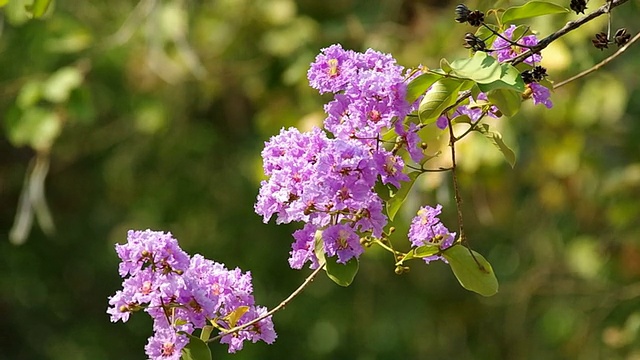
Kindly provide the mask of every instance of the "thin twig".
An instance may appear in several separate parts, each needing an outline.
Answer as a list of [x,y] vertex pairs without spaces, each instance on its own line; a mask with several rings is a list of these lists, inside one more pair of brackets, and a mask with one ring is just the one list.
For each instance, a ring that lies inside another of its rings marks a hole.
[[455,144],[457,140],[455,136],[453,131],[451,119],[447,116],[448,125],[450,137],[450,142],[452,161],[451,171],[452,175],[454,191],[454,197],[456,204],[457,215],[458,217],[459,232],[462,243],[465,241],[464,227],[461,207],[462,205],[462,200],[460,196],[456,170],[457,166],[455,148]]
[[319,272],[323,270],[326,264],[322,264],[309,275],[300,286],[278,305],[266,313],[259,317],[254,319],[249,322],[232,328],[224,331],[224,333],[214,337],[207,340],[207,344],[208,343],[218,340],[223,337],[237,332],[242,330],[257,323],[262,320],[271,316],[275,313],[283,308],[292,300],[303,291]]
[[606,3],[595,11],[577,20],[569,22],[562,28],[539,41],[537,45],[508,61],[513,65],[523,62],[527,58],[535,53],[538,53],[545,48],[551,43],[557,39],[576,29],[595,18],[607,13],[612,9],[627,2],[629,0],[615,0]]
[[598,70],[613,60],[620,55],[635,42],[640,38],[640,33],[638,33],[626,44],[618,49],[616,52],[599,63],[588,69],[570,78],[556,84],[554,84],[554,90],[569,83],[585,76],[593,72]]

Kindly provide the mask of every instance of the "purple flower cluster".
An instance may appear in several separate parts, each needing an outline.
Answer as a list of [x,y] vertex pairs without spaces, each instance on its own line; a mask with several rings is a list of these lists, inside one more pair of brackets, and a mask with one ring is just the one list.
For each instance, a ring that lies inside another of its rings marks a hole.
[[294,233],[295,240],[289,261],[292,268],[300,268],[309,260],[313,267],[317,266],[314,241],[316,230],[326,228],[323,237],[325,251],[330,256],[338,255],[339,261],[344,262],[361,254],[363,250],[356,232],[369,232],[380,237],[388,219],[382,213],[382,202],[373,188],[379,176],[384,182],[399,187],[401,181],[410,180],[403,170],[404,165],[402,158],[383,150],[376,151],[356,140],[329,139],[319,127],[302,134],[296,128],[290,128],[271,138],[263,150],[264,170],[269,179],[262,182],[255,208],[256,213],[262,215],[265,222],[277,214],[277,223],[301,221],[308,225]]
[[311,132],[301,133],[296,128],[284,129],[266,143],[262,154],[265,174],[269,178],[262,183],[254,210],[267,222],[276,214],[276,223],[304,222],[305,226],[293,234],[295,241],[292,245],[289,261],[292,268],[300,269],[309,261],[313,269],[319,265],[315,252],[317,234],[321,234],[322,247],[328,256],[336,256],[341,264],[360,256],[364,251],[360,241],[361,234],[367,233],[379,238],[388,219],[382,212],[383,202],[373,189],[377,181],[399,187],[401,181],[408,181],[402,157],[380,145],[381,132],[395,127],[399,137],[398,147],[406,148],[413,161],[419,162],[423,156],[415,123],[404,128],[403,121],[411,107],[405,98],[407,88],[402,68],[391,56],[368,49],[364,54],[346,50],[339,45],[333,45],[322,50],[310,67],[308,74],[310,85],[321,93],[332,92],[335,98],[325,106],[326,117],[323,129],[315,128]]
[[[500,37],[497,37],[493,44],[494,51],[493,55],[498,61],[503,62],[513,59],[528,49],[525,47],[511,45],[508,41]],[[532,97],[534,104],[542,104],[548,108],[552,108],[552,103],[550,99],[550,92],[548,88],[536,83],[526,84],[532,90]],[[521,44],[528,47],[537,45],[538,41],[535,35],[527,35],[516,41],[517,44]],[[525,59],[524,63],[534,66],[542,61],[542,54],[533,54]],[[512,25],[502,33],[503,37],[513,41],[513,33],[516,29],[516,25]]]
[[[506,40],[498,36],[493,43],[494,55],[498,61],[503,62],[513,59],[528,49],[526,47],[536,46],[538,42],[535,35],[531,35],[525,36],[520,39],[513,39],[513,33],[516,29],[516,25],[512,25],[502,33],[503,37],[512,41],[514,41],[518,44],[525,46],[525,47],[513,45]],[[543,57],[539,54],[533,54],[525,59],[524,62],[530,65],[534,65],[540,62]]]
[[[440,221],[438,217],[441,213],[442,207],[439,203],[435,208],[429,206],[425,206],[419,209],[416,217],[414,217],[411,223],[408,236],[413,246],[417,247],[432,244],[437,244],[442,251],[452,246],[455,240],[456,234],[449,231]],[[434,255],[423,258],[426,263],[436,260],[440,260],[447,261],[440,255]]]
[[[113,323],[119,320],[126,322],[133,311],[144,310],[153,318],[154,335],[150,338],[145,348],[148,358],[167,360],[180,359],[182,349],[188,344],[189,340],[185,333],[191,334],[196,328],[212,325],[220,330],[220,334],[224,334],[224,330],[246,323],[267,312],[265,307],[255,306],[250,272],[244,273],[239,269],[227,270],[224,265],[206,259],[198,254],[190,257],[180,248],[176,239],[169,233],[148,230],[144,231],[136,231],[130,230],[126,244],[116,244],[116,251],[121,260],[118,273],[124,278],[122,288],[109,298],[110,306],[107,310]],[[275,342],[276,335],[270,316],[249,327],[236,333],[223,336],[220,341],[229,345],[229,353],[242,349],[244,340],[255,342],[262,340],[269,344]]]
[[335,98],[324,107],[327,116],[323,126],[337,138],[344,139],[358,139],[372,146],[383,129],[390,128],[395,118],[402,121],[411,108],[406,101],[407,82],[403,75],[404,67],[397,65],[394,57],[370,49],[363,53],[345,50],[339,44],[323,49],[311,65],[308,74],[310,85],[321,93],[330,92],[335,94]]

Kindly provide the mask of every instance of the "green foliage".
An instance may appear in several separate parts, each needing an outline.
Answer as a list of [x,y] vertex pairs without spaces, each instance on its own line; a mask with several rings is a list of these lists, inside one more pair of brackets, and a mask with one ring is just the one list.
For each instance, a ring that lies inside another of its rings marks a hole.
[[344,264],[342,264],[337,262],[337,257],[330,257],[326,259],[326,271],[327,275],[332,281],[341,286],[346,287],[350,285],[353,281],[355,277],[358,272],[359,267],[359,263],[358,259],[354,258],[351,259]]
[[[530,1],[525,4],[520,6],[510,7],[502,14],[501,21],[504,24],[511,23],[517,20],[521,20],[540,16],[565,13],[569,13],[570,10],[554,3],[542,1]],[[519,37],[513,36],[516,40]]]
[[462,87],[463,83],[461,80],[450,78],[442,78],[434,83],[430,89],[425,95],[421,101],[419,106],[418,115],[421,123],[426,124],[435,122],[443,111],[455,103],[459,92]]
[[34,0],[32,5],[26,5],[26,9],[30,14],[33,18],[39,18],[43,16],[47,11],[52,0]]
[[516,158],[515,154],[512,149],[507,146],[504,142],[500,133],[494,131],[490,131],[489,128],[490,128],[488,124],[481,124],[473,129],[477,131],[484,135],[488,139],[489,139],[494,146],[501,152],[505,159],[509,164],[513,168],[516,162]]
[[194,336],[187,333],[181,333],[189,337],[189,343],[184,347],[182,351],[181,360],[211,360],[212,358],[211,352],[208,345],[204,341],[199,338]]
[[390,193],[390,199],[387,200],[386,205],[386,211],[389,218],[392,221],[395,217],[397,213],[406,199],[413,185],[421,172],[417,171],[413,171],[408,174],[410,180],[406,182],[402,182],[400,189],[394,192],[392,190]]
[[498,292],[498,282],[491,266],[487,260],[480,254],[462,245],[456,245],[445,250],[443,254],[449,263],[454,274],[462,286],[466,289],[477,293],[484,296],[492,296]]

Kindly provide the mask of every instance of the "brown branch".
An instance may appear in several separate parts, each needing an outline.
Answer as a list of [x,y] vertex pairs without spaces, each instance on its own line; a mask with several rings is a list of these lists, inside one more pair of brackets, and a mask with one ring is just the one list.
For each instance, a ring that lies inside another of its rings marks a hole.
[[610,10],[627,2],[629,0],[615,0],[606,3],[595,11],[577,20],[568,22],[564,27],[544,38],[539,41],[537,45],[508,61],[513,65],[520,63],[535,53],[538,53],[550,44],[557,39],[578,28],[588,22],[604,14],[608,14]]
[[278,305],[266,313],[246,323],[232,328],[227,330],[223,330],[224,333],[209,339],[205,342],[209,343],[218,340],[223,337],[227,335],[235,333],[253,325],[264,319],[269,317],[286,306],[286,305],[304,290],[320,271],[324,269],[325,265],[326,264],[322,264],[309,275],[300,286]]
[[640,38],[640,33],[638,33],[626,44],[618,49],[615,53],[606,58],[599,63],[590,68],[579,73],[570,78],[556,84],[554,84],[553,88],[556,89],[569,83],[585,76],[593,72],[598,70],[602,67],[606,65],[620,55],[635,42]]

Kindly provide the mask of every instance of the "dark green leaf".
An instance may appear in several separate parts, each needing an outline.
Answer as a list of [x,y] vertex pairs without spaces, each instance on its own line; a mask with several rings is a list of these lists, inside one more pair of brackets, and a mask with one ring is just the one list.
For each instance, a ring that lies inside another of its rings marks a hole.
[[474,129],[479,132],[486,136],[485,137],[489,139],[503,155],[505,159],[510,165],[513,168],[516,162],[516,158],[515,154],[512,149],[507,146],[504,142],[500,133],[489,130],[489,124],[481,124]]
[[426,124],[435,122],[445,109],[455,103],[460,89],[462,85],[462,81],[451,78],[444,78],[435,82],[429,91],[425,95],[420,104],[418,114],[421,123]]
[[443,255],[450,265],[454,274],[462,286],[466,289],[477,293],[484,296],[492,296],[498,292],[498,282],[491,266],[487,260],[480,254],[461,245],[456,245],[445,250]]
[[326,272],[329,278],[337,284],[341,286],[346,287],[350,285],[355,277],[358,271],[359,265],[358,259],[354,258],[351,259],[344,264],[337,263],[337,256],[333,257],[326,258]]
[[571,12],[570,10],[562,6],[553,3],[542,1],[530,1],[523,5],[509,8],[502,14],[501,22],[504,24],[510,23],[514,21],[546,15]]
[[204,341],[199,338],[189,334],[182,332],[178,333],[186,335],[189,337],[189,342],[182,351],[181,360],[211,360],[212,358],[210,350],[208,346]]
[[393,220],[398,211],[405,200],[417,178],[421,173],[418,171],[413,171],[408,174],[410,181],[401,183],[401,187],[387,202],[386,208],[389,219]]
[[510,117],[514,115],[518,112],[520,108],[522,103],[522,99],[521,92],[516,91],[507,89],[496,89],[487,92],[487,97],[491,103],[495,105],[503,114]]
[[422,95],[438,80],[443,77],[441,75],[432,73],[424,73],[413,79],[407,86],[407,91],[406,98],[407,102],[412,103],[418,99]]

